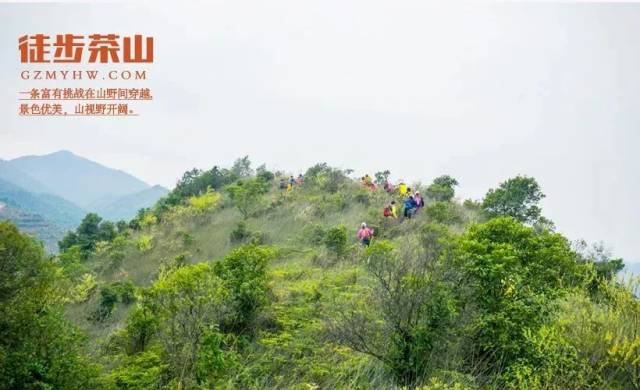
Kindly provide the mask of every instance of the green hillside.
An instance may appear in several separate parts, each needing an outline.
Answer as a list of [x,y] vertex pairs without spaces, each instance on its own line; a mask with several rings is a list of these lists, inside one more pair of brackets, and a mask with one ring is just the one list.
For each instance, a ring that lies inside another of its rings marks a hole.
[[[57,334],[54,329],[78,329],[76,336],[64,332],[58,337],[0,344],[0,377],[14,389],[43,383],[55,388],[174,389],[239,388],[335,389],[404,388],[443,389],[518,388],[545,389],[588,388],[639,388],[640,305],[630,292],[633,286],[618,285],[614,276],[623,262],[586,245],[574,245],[556,232],[537,204],[544,195],[533,178],[520,176],[507,180],[488,192],[480,203],[455,199],[456,179],[443,175],[427,185],[410,184],[408,191],[422,193],[426,204],[409,218],[403,217],[403,187],[383,188],[388,171],[375,174],[377,185],[347,177],[347,172],[320,164],[308,169],[302,182],[285,189],[289,176],[260,168],[254,171],[245,157],[231,168],[187,171],[174,190],[126,224],[115,225],[91,214],[61,244],[62,252],[53,263],[60,277],[24,284],[22,298],[3,299],[4,284],[0,284],[0,308],[15,314],[21,305],[43,305],[27,299],[47,286],[55,286],[61,298],[48,300],[49,310],[39,312],[40,334]],[[27,257],[34,268],[38,258],[25,242],[6,259],[9,265]],[[360,243],[355,234],[364,221],[375,232],[369,246]],[[4,316],[7,336],[32,318]],[[399,217],[383,217],[383,207],[395,199]],[[63,351],[45,347],[58,344],[63,337],[68,348]],[[0,225],[13,242],[20,242],[8,226]]]

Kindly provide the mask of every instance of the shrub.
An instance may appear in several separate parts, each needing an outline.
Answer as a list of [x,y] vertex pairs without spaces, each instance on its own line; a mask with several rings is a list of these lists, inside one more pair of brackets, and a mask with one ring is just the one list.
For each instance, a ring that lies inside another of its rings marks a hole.
[[42,245],[27,235],[22,233],[11,223],[4,221],[0,223],[0,330],[0,389],[87,389],[98,388],[99,367],[89,362],[83,351],[86,347],[82,333],[76,326],[66,320],[63,305],[65,292],[58,284],[61,271],[49,256],[44,255]]
[[360,187],[357,191],[354,196],[354,200],[358,203],[365,205],[369,205],[371,202],[371,191],[365,188]]
[[437,201],[426,206],[424,210],[426,215],[431,219],[436,222],[444,224],[452,224],[461,222],[462,219],[459,213],[455,204],[450,202],[445,202]]
[[376,182],[380,185],[384,185],[388,180],[391,173],[389,170],[384,170],[386,171],[380,171],[375,173],[374,176],[376,180]]
[[127,354],[132,354],[144,352],[149,344],[159,325],[158,319],[150,309],[144,305],[139,305],[132,310],[128,316],[125,328],[128,341],[127,350]]
[[454,187],[458,185],[457,180],[448,175],[444,175],[434,179],[431,185],[428,186],[426,190],[426,194],[428,197],[437,201],[449,201],[454,198],[455,192]]
[[238,334],[252,334],[255,320],[260,310],[267,303],[267,276],[266,269],[268,262],[275,257],[275,251],[269,247],[250,244],[235,249],[221,260],[214,265],[215,273],[222,281],[229,294],[228,300],[231,311],[223,323],[223,330],[231,331]]
[[95,322],[99,322],[103,321],[110,316],[118,301],[118,296],[117,292],[113,287],[109,286],[103,286],[100,291],[100,298],[98,307],[94,311],[90,316],[89,319]]
[[218,205],[221,199],[221,195],[213,190],[209,187],[206,192],[200,195],[196,196],[191,196],[188,200],[189,206],[199,212],[203,212],[208,211],[215,209]]
[[154,225],[157,224],[158,220],[157,216],[151,211],[146,211],[140,216],[139,221],[139,227],[143,229]]
[[72,289],[70,301],[74,303],[78,303],[85,302],[89,299],[95,290],[97,285],[94,274],[89,273],[85,273],[82,277],[79,283]]
[[178,233],[178,235],[182,238],[182,242],[185,247],[188,247],[193,245],[195,241],[195,239],[192,234],[183,231]]
[[123,304],[128,305],[134,302],[136,298],[135,295],[135,290],[136,292],[135,286],[131,280],[127,280],[123,281],[120,281],[112,283],[112,287],[116,294],[118,295],[119,299]]
[[225,190],[234,205],[242,215],[245,220],[261,206],[263,196],[268,190],[268,185],[260,179],[255,178],[253,179],[240,180],[233,184],[226,186]]
[[230,242],[235,243],[243,242],[251,236],[251,232],[249,230],[245,221],[241,221],[236,224],[235,228],[231,231],[230,236]]
[[265,182],[270,182],[275,179],[275,174],[265,168],[267,167],[263,164],[256,169],[256,177],[261,180]]
[[258,231],[254,231],[256,232],[252,232],[249,241],[251,244],[258,245],[266,245],[271,243],[271,240],[268,234],[264,232]]
[[305,174],[305,186],[314,186],[324,191],[334,194],[347,183],[349,179],[346,176],[345,171],[330,167],[325,163],[320,163],[309,168]]
[[136,242],[136,246],[139,251],[144,252],[151,250],[153,247],[153,236],[149,235],[141,235]]
[[210,325],[218,322],[226,308],[224,302],[225,290],[220,279],[216,276],[210,264],[200,263],[178,268],[161,276],[151,287],[143,291],[141,305],[143,309],[135,311],[137,317],[128,324],[135,329],[140,345],[149,344],[148,338],[151,332],[155,333],[162,349],[162,364],[166,365],[167,381],[175,381],[174,385],[180,388],[192,388],[196,379],[196,366],[199,353],[206,332]]
[[324,194],[320,196],[313,197],[309,200],[311,200],[313,205],[314,214],[319,217],[323,217],[331,213],[340,212],[344,211],[348,206],[349,204],[342,193],[335,193],[333,194]]
[[[440,251],[422,251],[413,247],[400,254],[388,241],[380,240],[371,244],[365,251],[365,261],[367,272],[373,282],[373,286],[363,290],[362,295],[346,294],[344,307],[338,307],[328,325],[329,333],[334,340],[355,350],[379,359],[391,373],[398,384],[413,386],[438,365],[430,360],[447,348],[443,338],[449,334],[457,314],[457,308],[451,285],[443,283],[443,267],[439,266]],[[443,237],[433,235],[432,239],[438,241]],[[424,247],[436,247],[435,243]]]
[[324,243],[325,235],[326,237],[326,232],[325,228],[321,225],[317,223],[309,223],[304,226],[302,230],[302,239],[310,244],[315,245],[320,245]]
[[57,259],[58,263],[61,267],[66,277],[74,281],[83,276],[86,272],[86,266],[82,264],[84,257],[81,249],[79,245],[74,245],[58,255]]
[[94,250],[99,242],[103,241],[108,242],[112,240],[116,237],[116,232],[115,225],[109,221],[104,221],[101,217],[94,213],[90,213],[85,216],[76,230],[68,233],[58,244],[61,253],[76,245],[80,248],[83,258],[86,259]]
[[509,217],[502,217],[471,227],[461,238],[458,256],[465,273],[472,300],[481,312],[474,320],[475,337],[483,358],[500,359],[494,362],[497,366],[528,357],[527,344],[522,329],[529,329],[535,332],[543,325],[553,311],[554,299],[564,296],[571,286],[583,286],[587,282],[588,269],[575,261],[576,257],[565,238],[558,234],[547,231],[539,232]]
[[109,375],[109,379],[115,384],[117,388],[134,390],[157,389],[161,388],[168,366],[163,362],[159,353],[155,351],[147,351],[135,355],[126,357],[120,366],[116,367]]
[[341,258],[345,254],[347,246],[347,228],[343,225],[338,225],[328,229],[325,234],[324,239],[324,243],[328,251],[333,254],[337,258]]

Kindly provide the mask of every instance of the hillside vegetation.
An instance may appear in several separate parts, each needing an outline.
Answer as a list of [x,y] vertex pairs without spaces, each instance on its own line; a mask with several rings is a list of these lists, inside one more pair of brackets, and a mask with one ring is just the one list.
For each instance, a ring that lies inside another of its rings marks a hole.
[[[246,156],[229,168],[187,171],[174,189],[151,209],[142,209],[132,221],[113,224],[92,213],[60,242],[61,254],[47,260],[38,245],[7,223],[0,223],[0,365],[0,388],[204,389],[209,388],[365,389],[374,388],[470,389],[640,388],[640,301],[631,293],[637,284],[622,284],[614,277],[623,266],[622,259],[613,259],[602,247],[570,242],[554,230],[553,223],[544,217],[538,203],[544,196],[533,177],[512,177],[489,191],[482,201],[460,201],[455,198],[456,179],[443,175],[427,185],[408,185],[422,194],[426,204],[410,218],[403,218],[401,187],[383,189],[390,172],[376,172],[376,184],[349,178],[350,172],[319,164],[308,169],[302,181],[285,188],[290,176],[261,167],[254,170]],[[361,245],[355,234],[363,221],[375,231],[370,245]],[[383,207],[396,200],[399,217],[383,217]]]

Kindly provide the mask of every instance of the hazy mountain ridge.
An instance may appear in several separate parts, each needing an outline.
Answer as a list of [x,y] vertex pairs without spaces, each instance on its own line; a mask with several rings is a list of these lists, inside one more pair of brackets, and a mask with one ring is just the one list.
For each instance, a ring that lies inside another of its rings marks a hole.
[[121,196],[141,191],[150,187],[147,183],[129,174],[122,171],[106,167],[98,163],[76,155],[68,151],[60,151],[51,154],[39,156],[26,156],[7,161],[6,165],[23,172],[49,189],[49,193],[65,198],[81,207],[86,208],[92,203],[106,196]]
[[87,212],[74,204],[56,195],[31,192],[15,185],[5,180],[0,179],[0,201],[9,206],[27,213],[39,215],[48,220],[63,228],[70,229],[76,226]]
[[14,166],[7,161],[0,159],[0,178],[30,192],[37,193],[50,193],[51,191],[39,181],[33,178],[25,172]]
[[19,209],[14,208],[0,201],[0,220],[8,220],[12,222],[22,231],[41,240],[44,244],[45,249],[49,252],[52,253],[57,251],[57,244],[67,230],[37,214],[29,213]]
[[111,197],[95,203],[88,208],[104,218],[112,221],[125,220],[133,218],[139,209],[145,208],[153,206],[158,199],[167,194],[169,190],[161,186],[157,185],[138,192],[118,197]]
[[67,151],[62,151],[40,156],[25,156],[10,160],[0,160],[0,203],[4,205],[0,213],[0,219],[11,220],[24,231],[34,235],[44,241],[48,250],[55,250],[57,242],[63,237],[66,231],[74,229],[88,212],[94,212],[106,219],[114,221],[133,218],[139,209],[152,206],[161,197],[169,192],[166,188],[159,186],[150,186],[146,183],[125,172],[107,167]]

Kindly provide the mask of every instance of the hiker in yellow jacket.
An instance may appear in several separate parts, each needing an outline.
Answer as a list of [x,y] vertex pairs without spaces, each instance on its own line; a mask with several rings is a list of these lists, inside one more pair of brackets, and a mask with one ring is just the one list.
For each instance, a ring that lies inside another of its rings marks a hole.
[[395,204],[395,201],[391,201],[384,209],[383,212],[383,216],[386,217],[397,218],[397,208]]
[[408,187],[406,183],[402,182],[398,185],[399,194],[402,196],[404,196],[406,195],[408,191]]

